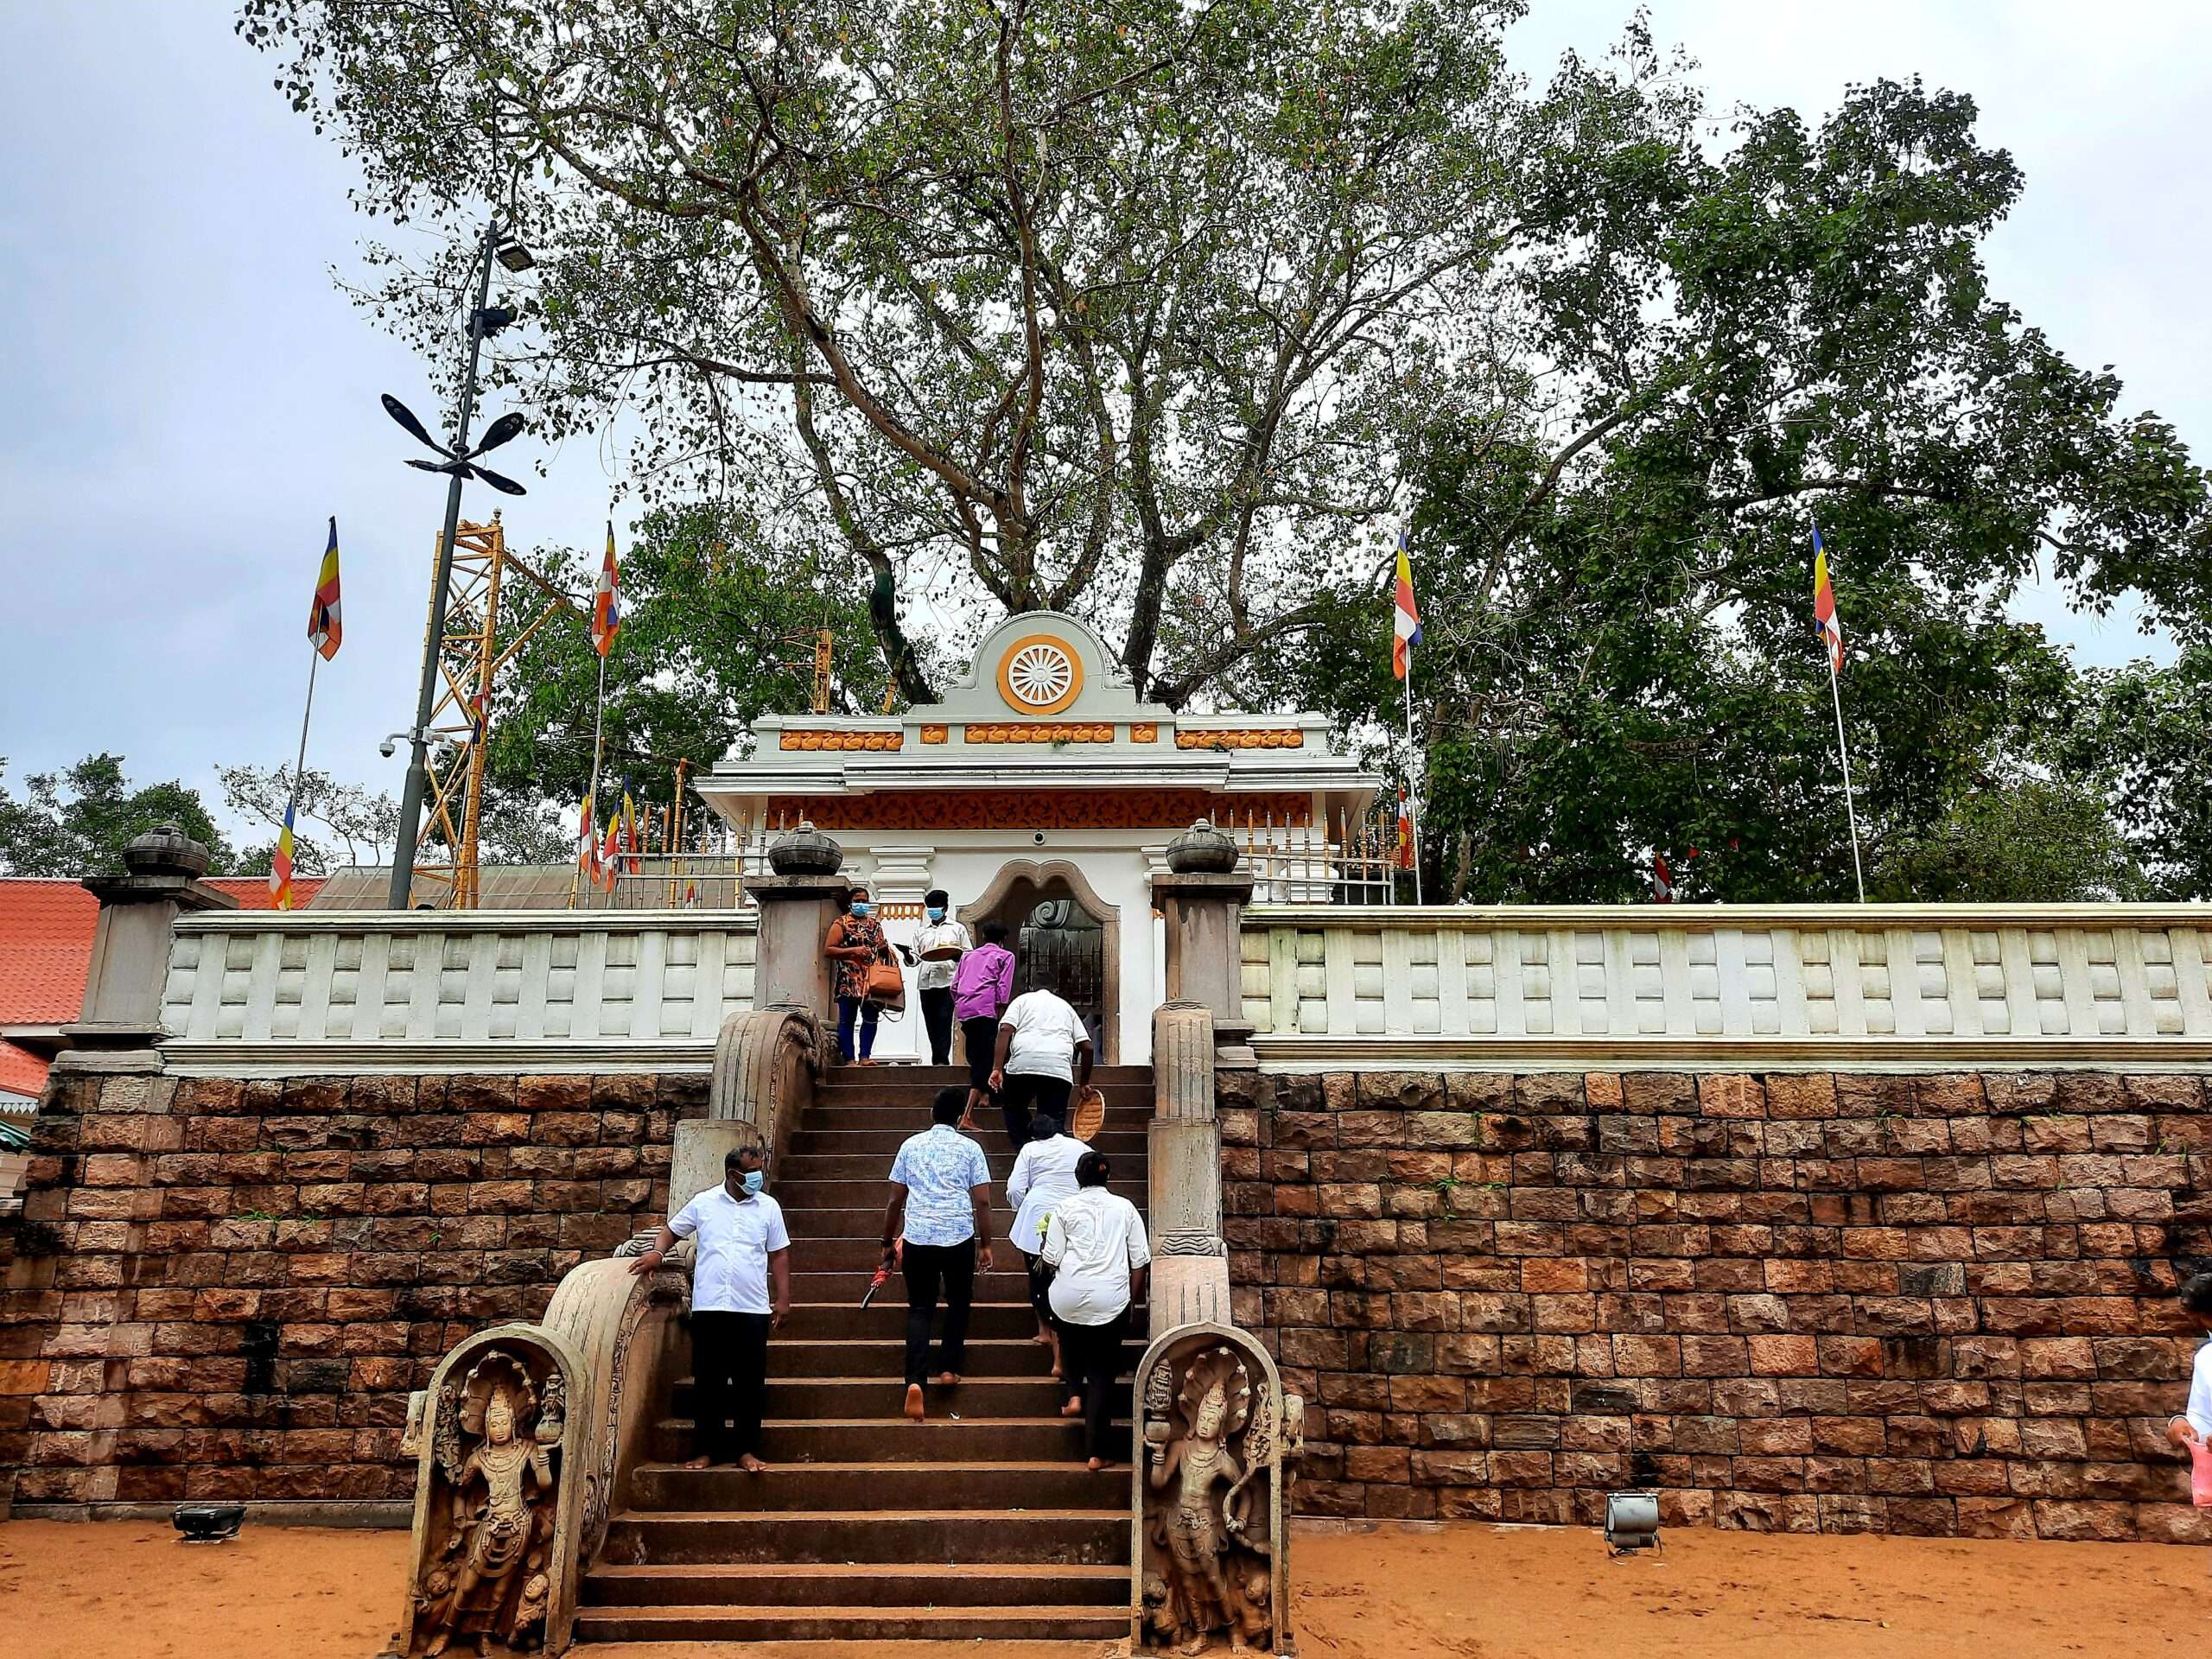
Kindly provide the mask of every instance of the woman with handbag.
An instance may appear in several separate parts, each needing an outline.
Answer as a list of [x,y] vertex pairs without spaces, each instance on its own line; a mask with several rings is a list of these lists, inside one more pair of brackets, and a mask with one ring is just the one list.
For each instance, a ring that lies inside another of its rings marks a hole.
[[873,916],[868,890],[861,885],[850,889],[847,912],[830,925],[823,951],[835,965],[835,992],[838,1006],[838,1053],[842,1063],[874,1065],[871,1055],[883,1006],[903,1003],[903,977],[879,921]]

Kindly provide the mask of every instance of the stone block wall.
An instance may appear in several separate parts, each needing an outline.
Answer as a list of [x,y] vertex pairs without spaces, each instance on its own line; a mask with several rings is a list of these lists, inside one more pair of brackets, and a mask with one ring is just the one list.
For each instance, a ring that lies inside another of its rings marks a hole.
[[2196,1337],[2173,1299],[2178,1280],[2212,1263],[2212,1129],[2200,1077],[2080,1074],[1948,1076],[1372,1073],[1274,1077],[1222,1076],[1228,1236],[1238,1321],[1259,1330],[1313,1407],[1300,1507],[1319,1516],[1595,1522],[1608,1489],[1658,1487],[1669,1522],[1780,1530],[2212,1541],[2163,1427],[2183,1402]]
[[569,1266],[607,1249],[664,1214],[674,1122],[706,1113],[705,1076],[372,1077],[246,1080],[54,1074],[39,1117],[22,1217],[0,1258],[0,1479],[14,1467],[17,1504],[214,1499],[407,1499],[415,1477],[397,1454],[408,1396],[460,1338],[493,1322],[537,1318]]

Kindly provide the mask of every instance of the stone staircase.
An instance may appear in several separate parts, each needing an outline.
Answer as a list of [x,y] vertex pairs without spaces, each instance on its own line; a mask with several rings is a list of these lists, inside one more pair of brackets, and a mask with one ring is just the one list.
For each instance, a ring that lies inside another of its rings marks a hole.
[[[1001,1271],[978,1277],[964,1382],[955,1390],[929,1389],[930,1421],[918,1427],[901,1416],[905,1296],[896,1274],[867,1311],[857,1306],[878,1260],[888,1168],[901,1141],[926,1126],[934,1090],[965,1080],[965,1071],[888,1065],[828,1072],[772,1182],[792,1236],[792,1314],[771,1345],[763,1475],[677,1467],[689,1448],[690,1384],[679,1379],[660,1413],[652,1447],[582,1585],[575,1639],[594,1642],[951,1640],[1108,1641],[1127,1634],[1132,1474],[1126,1464],[1094,1475],[1082,1467],[1080,1426],[1057,1414],[1065,1397],[1034,1334],[1002,1191],[1014,1161],[993,1110],[980,1136],[998,1190],[994,1225]],[[1100,1070],[1109,1111],[1100,1144],[1116,1160],[1112,1187],[1143,1207],[1152,1082],[1148,1067]],[[1132,1374],[1143,1344],[1133,1338],[1126,1361]]]

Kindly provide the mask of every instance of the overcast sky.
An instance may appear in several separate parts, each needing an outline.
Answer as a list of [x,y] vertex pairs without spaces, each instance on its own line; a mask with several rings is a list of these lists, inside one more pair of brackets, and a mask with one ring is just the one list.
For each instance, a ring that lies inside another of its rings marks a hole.
[[[389,389],[437,423],[423,368],[334,291],[330,268],[353,269],[366,224],[348,208],[346,166],[270,88],[270,67],[232,36],[230,8],[216,0],[2,0],[11,47],[0,60],[0,550],[12,618],[0,658],[0,746],[9,783],[101,748],[122,753],[139,781],[181,775],[214,798],[217,761],[289,762],[308,666],[304,616],[328,513],[340,517],[346,647],[321,675],[310,763],[397,792],[402,766],[378,759],[378,738],[410,722],[442,484],[397,464],[412,447],[376,406]],[[1694,53],[1716,105],[1792,104],[1815,122],[1849,82],[1915,74],[1977,98],[1984,141],[2010,149],[2028,175],[2025,200],[1987,249],[1995,287],[2079,363],[2118,365],[2129,406],[2166,415],[2202,454],[2212,452],[2211,329],[2202,300],[2212,251],[2212,181],[2203,125],[2212,86],[2200,0],[1859,0],[1825,6],[1760,0],[1650,0],[1655,34]],[[607,462],[591,446],[572,443],[507,516],[515,543],[595,543],[610,489]],[[1520,66],[1540,77],[1563,48],[1601,51],[1631,10],[1627,0],[1539,0],[1513,40]],[[2043,595],[2023,606],[2089,662],[2121,662],[2147,649],[2126,620],[2075,619]],[[494,499],[477,489],[466,510],[488,513]]]

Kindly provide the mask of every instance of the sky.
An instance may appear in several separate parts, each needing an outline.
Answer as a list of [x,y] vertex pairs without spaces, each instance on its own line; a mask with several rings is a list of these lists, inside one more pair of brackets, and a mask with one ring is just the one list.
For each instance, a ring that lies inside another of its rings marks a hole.
[[[11,48],[0,60],[0,559],[13,619],[0,661],[0,748],[6,785],[101,749],[122,753],[137,781],[180,777],[217,802],[216,764],[290,762],[308,673],[305,614],[329,514],[340,518],[346,646],[319,677],[309,763],[397,795],[404,762],[378,757],[378,739],[410,723],[443,482],[399,465],[414,447],[377,406],[389,390],[440,426],[423,365],[358,312],[334,284],[374,227],[349,207],[347,163],[270,89],[271,67],[232,35],[231,8],[217,0],[1,0]],[[2212,185],[2201,117],[2212,95],[2198,0],[1859,0],[1834,6],[1758,0],[1649,0],[1654,35],[1693,54],[1714,106],[1792,105],[1815,122],[1852,82],[1915,74],[1977,98],[1984,142],[2010,149],[2028,175],[2025,199],[1986,247],[1993,283],[2079,364],[2118,365],[2130,409],[2157,409],[2202,455],[2212,455],[2212,327],[2202,296],[2212,251]],[[469,493],[467,517],[505,505],[512,543],[596,545],[614,472],[599,446],[574,442],[557,454],[519,440],[501,464],[531,484],[524,501]],[[1516,65],[1540,79],[1567,48],[1593,54],[1619,35],[1630,0],[1537,0],[1510,40]],[[2075,617],[2049,591],[2024,595],[2019,608],[2093,664],[2164,652],[2122,617]]]

